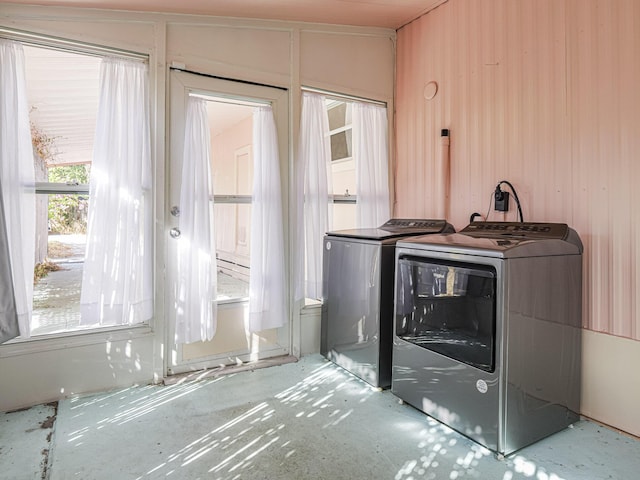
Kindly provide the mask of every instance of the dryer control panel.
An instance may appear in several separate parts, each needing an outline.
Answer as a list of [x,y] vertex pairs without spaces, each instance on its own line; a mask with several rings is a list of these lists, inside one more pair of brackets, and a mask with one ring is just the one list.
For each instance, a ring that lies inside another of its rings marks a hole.
[[460,233],[475,237],[494,238],[515,237],[525,239],[567,239],[570,230],[567,224],[555,223],[513,222],[472,222],[458,233]]

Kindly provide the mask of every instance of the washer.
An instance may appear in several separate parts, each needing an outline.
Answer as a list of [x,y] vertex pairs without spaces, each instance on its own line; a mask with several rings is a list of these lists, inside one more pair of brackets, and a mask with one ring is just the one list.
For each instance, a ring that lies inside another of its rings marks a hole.
[[444,220],[404,219],[392,219],[378,228],[334,231],[326,234],[324,241],[323,270],[323,303],[321,317],[321,353],[327,358],[375,387],[388,388],[391,382],[391,344],[393,317],[393,303],[395,252],[395,245],[398,240],[409,236],[453,232],[453,227]]
[[583,246],[576,232],[564,224],[538,223],[474,222],[458,233],[405,239],[397,242],[392,381],[392,392],[403,400],[495,452],[506,455],[564,428],[579,419],[581,358],[582,258]]

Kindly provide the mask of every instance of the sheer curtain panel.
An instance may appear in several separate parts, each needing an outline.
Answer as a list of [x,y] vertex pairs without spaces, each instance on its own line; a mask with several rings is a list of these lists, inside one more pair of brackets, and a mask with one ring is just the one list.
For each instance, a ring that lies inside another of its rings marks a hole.
[[152,243],[151,172],[147,65],[137,61],[112,58],[104,58],[101,65],[100,93],[90,185],[87,243],[81,293],[81,323],[88,325],[133,325],[149,320],[152,315]]
[[251,226],[249,305],[249,331],[253,332],[282,326],[287,322],[286,295],[286,285],[281,180],[276,127],[271,106],[263,106],[254,108],[253,124],[254,175]]
[[0,344],[18,336],[20,334],[13,285],[9,249],[2,191],[2,186],[0,181]]
[[323,95],[303,91],[300,133],[299,160],[302,165],[298,183],[298,241],[296,299],[300,301],[303,297],[320,299],[322,295],[322,274],[323,238],[331,223],[331,213],[329,207],[331,196],[330,168],[331,152],[328,118],[325,99]]
[[[16,312],[19,325],[19,333],[24,338],[29,338],[32,307],[34,263],[35,255],[35,190],[34,159],[31,138],[24,66],[24,54],[21,43],[0,39],[0,187],[3,197],[3,213],[6,230],[4,240],[8,253],[8,262],[1,262],[0,275],[7,280],[7,270],[11,264],[10,273]],[[3,329],[8,326],[12,336],[15,332],[15,317],[10,316],[1,320]],[[9,292],[2,292],[0,302],[10,305]]]
[[389,181],[388,176],[388,152],[387,139],[388,131],[387,112],[386,108],[377,105],[359,102],[355,102],[352,106],[352,120],[353,152],[356,168],[357,195],[356,220],[358,228],[374,228],[389,220],[390,216]]
[[216,298],[217,292],[217,282],[213,215],[211,170],[210,133],[205,99],[189,97],[186,113],[180,200],[180,214],[179,221],[181,236],[175,240],[178,244],[176,299],[176,321],[175,344],[211,340],[216,332],[217,308]]

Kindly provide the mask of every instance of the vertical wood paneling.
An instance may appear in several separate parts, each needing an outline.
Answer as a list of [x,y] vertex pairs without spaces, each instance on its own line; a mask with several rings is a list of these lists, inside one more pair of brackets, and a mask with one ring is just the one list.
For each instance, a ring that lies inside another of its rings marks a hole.
[[623,103],[623,148],[622,153],[624,157],[628,159],[629,167],[627,178],[631,185],[631,196],[629,200],[631,218],[629,220],[631,226],[630,243],[630,287],[627,291],[632,299],[631,306],[631,338],[640,338],[640,267],[638,263],[640,252],[640,228],[636,206],[640,204],[640,195],[638,187],[640,182],[640,164],[638,160],[640,149],[640,90],[638,86],[640,75],[640,60],[637,55],[640,48],[640,4],[633,0],[628,0],[620,11],[625,19],[625,44],[621,46],[622,62],[626,67],[622,79],[621,88],[628,100]]
[[576,187],[581,189],[580,202],[574,205],[577,226],[588,233],[586,269],[588,273],[585,291],[589,296],[587,326],[595,330],[637,339],[638,311],[636,307],[634,280],[637,276],[638,267],[632,243],[639,218],[634,203],[635,184],[639,178],[636,163],[640,125],[637,114],[640,104],[636,86],[640,80],[637,67],[638,38],[636,33],[638,14],[637,2],[619,1],[593,1],[585,2],[573,0],[568,7],[575,21],[567,25],[571,68],[569,88],[572,113],[572,128],[571,139],[574,158],[580,169],[574,172]]
[[[475,210],[485,215],[495,183],[504,178],[514,184],[522,201],[526,220],[566,222],[579,231],[584,243],[584,324],[586,328],[640,340],[640,267],[636,258],[640,248],[640,217],[638,185],[640,178],[640,2],[633,0],[452,0],[398,31],[397,112],[398,174],[396,216],[432,217],[438,200],[433,197],[435,163],[439,154],[441,128],[451,128],[451,189],[450,220],[460,229]],[[436,98],[426,102],[422,94],[425,83],[436,80],[440,86]],[[506,216],[491,211],[490,219],[515,219],[515,206]]]

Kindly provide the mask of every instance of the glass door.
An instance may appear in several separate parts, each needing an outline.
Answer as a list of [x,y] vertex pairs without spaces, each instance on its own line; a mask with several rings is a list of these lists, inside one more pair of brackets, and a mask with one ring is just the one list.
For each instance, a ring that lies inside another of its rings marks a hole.
[[495,371],[496,311],[496,270],[489,266],[444,261],[412,256],[399,257],[397,275],[395,325],[396,336],[408,342],[488,372]]
[[[272,107],[277,128],[281,167],[283,205],[286,205],[286,176],[288,161],[288,95],[286,90],[200,76],[179,71],[171,71],[170,149],[167,208],[167,285],[168,291],[167,316],[168,320],[167,344],[170,355],[167,361],[168,375],[201,368],[242,363],[288,354],[290,350],[289,323],[283,327],[254,332],[248,330],[249,301],[249,281],[251,274],[251,226],[253,163],[253,113],[256,106],[268,104]],[[191,95],[205,100],[210,133],[211,171],[210,183],[214,194],[211,202],[217,283],[217,297],[211,300],[212,308],[217,308],[217,323],[216,332],[212,340],[181,344],[175,342],[176,320],[176,255],[180,240],[179,223],[181,210],[188,207],[179,205],[187,102]]]

